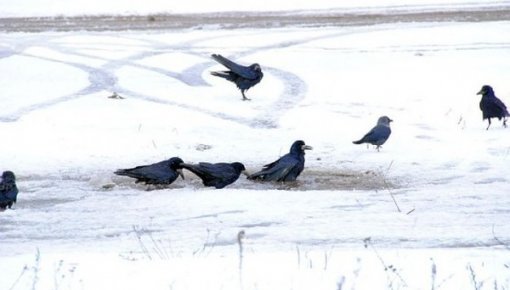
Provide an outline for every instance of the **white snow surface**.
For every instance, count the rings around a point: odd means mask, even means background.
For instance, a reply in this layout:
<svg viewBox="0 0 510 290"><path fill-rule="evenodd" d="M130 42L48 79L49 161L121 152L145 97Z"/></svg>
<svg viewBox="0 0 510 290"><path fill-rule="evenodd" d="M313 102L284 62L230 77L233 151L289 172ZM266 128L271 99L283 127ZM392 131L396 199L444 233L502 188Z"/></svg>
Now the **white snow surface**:
<svg viewBox="0 0 510 290"><path fill-rule="evenodd" d="M0 289L439 289L510 289L510 203L509 192L510 130L495 119L489 131L482 120L477 93L483 84L492 84L498 97L510 104L510 22L391 24L363 27L207 30L158 32L0 33L0 86L2 90L0 165L17 173L20 194L14 209L0 213ZM256 185L243 179L221 191L203 187L187 173L186 180L177 180L170 188L148 191L127 178L114 176L112 171L178 156L189 162L243 162L251 172L285 154L293 141L301 138L315 148L306 155L306 167L298 183L286 188L278 184ZM265 73L263 81L246 93L253 101L243 102L235 86L208 73L222 68L209 57L211 53L221 53L244 64L260 63ZM351 143L369 130L381 114L393 118L392 135L380 151ZM342 174L355 175L367 181L381 177L388 185L375 189L329 186L303 190L323 181L321 174L343 179ZM240 249L236 234L243 230L246 234ZM113 91L125 99L109 99ZM10 1L11 6L33 1ZM102 188L113 183L113 189Z"/></svg>

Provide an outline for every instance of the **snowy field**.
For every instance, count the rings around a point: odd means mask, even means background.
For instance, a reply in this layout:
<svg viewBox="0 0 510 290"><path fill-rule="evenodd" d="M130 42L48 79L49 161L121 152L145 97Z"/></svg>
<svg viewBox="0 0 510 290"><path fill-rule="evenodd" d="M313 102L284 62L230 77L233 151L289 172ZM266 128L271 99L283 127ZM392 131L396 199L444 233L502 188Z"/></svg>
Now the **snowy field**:
<svg viewBox="0 0 510 290"><path fill-rule="evenodd" d="M510 289L510 165L510 130L496 120L487 132L478 105L480 96L476 94L485 83L494 86L496 95L510 106L510 21L487 22L395 23L365 26L265 29L86 32L0 33L0 86L2 90L0 168L16 172L20 191L15 209L0 213L0 289L353 289ZM166 189L148 191L128 178L113 175L113 170L151 163L179 155L185 162L243 162L251 173L287 152L293 141L301 138L315 149L307 152L305 169L298 182L286 185L253 183L243 178L223 190L206 189L189 173ZM209 57L217 52L245 64L260 63L265 75L261 83L247 92L252 101L244 102L234 85L210 75L209 71L223 69ZM383 114L393 119L391 137L381 150L351 143L368 131ZM15 4L1 2L5 17L16 14ZM465 0L450 5L476 5ZM115 91L124 99L107 98ZM438 3L422 1L420 5Z"/></svg>

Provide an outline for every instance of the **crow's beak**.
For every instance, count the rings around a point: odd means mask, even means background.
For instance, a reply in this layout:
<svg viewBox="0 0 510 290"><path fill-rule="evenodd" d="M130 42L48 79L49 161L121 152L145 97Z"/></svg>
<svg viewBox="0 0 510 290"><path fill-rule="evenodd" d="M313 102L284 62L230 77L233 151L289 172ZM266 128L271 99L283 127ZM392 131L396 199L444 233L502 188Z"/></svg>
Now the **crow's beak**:
<svg viewBox="0 0 510 290"><path fill-rule="evenodd" d="M483 95L484 92L483 89L481 90L476 94L479 95Z"/></svg>
<svg viewBox="0 0 510 290"><path fill-rule="evenodd" d="M313 148L313 147L308 145L304 145L300 148L302 148L302 150L312 150Z"/></svg>
<svg viewBox="0 0 510 290"><path fill-rule="evenodd" d="M389 122L393 122L393 120L391 119L389 119Z"/></svg>
<svg viewBox="0 0 510 290"><path fill-rule="evenodd" d="M185 179L185 175L184 177L183 170L182 169L178 169L176 170L178 174L178 176L179 174L184 181Z"/></svg>

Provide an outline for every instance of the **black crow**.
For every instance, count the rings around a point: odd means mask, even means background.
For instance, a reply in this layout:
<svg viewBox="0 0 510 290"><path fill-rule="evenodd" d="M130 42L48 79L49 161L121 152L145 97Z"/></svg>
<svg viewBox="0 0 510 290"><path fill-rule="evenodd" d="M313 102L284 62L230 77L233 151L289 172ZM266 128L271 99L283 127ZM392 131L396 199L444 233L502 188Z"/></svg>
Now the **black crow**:
<svg viewBox="0 0 510 290"><path fill-rule="evenodd" d="M184 176L182 172L182 166L183 160L178 157L174 157L167 160L156 163L148 165L138 166L133 168L127 169L120 169L114 172L115 174L120 175L131 177L136 179L136 183L143 182L146 184L150 184L159 185L163 184L168 185L175 181L179 175L184 179Z"/></svg>
<svg viewBox="0 0 510 290"><path fill-rule="evenodd" d="M311 150L312 146L305 145L305 141L298 140L293 143L290 149L290 152L273 162L264 166L262 170L248 176L248 179L267 181L295 181L304 168L305 158L304 159L305 151L303 150Z"/></svg>
<svg viewBox="0 0 510 290"><path fill-rule="evenodd" d="M376 145L376 148L379 152L379 149L386 141L389 137L391 133L390 124L393 120L386 116L383 116L378 119L377 125L373 128L361 139L357 141L353 141L354 144L358 144L367 143L374 145Z"/></svg>
<svg viewBox="0 0 510 290"><path fill-rule="evenodd" d="M241 163L237 162L231 163L214 163L214 164L203 162L201 162L195 165L183 163L181 166L186 169L192 172L201 178L204 186L211 186L219 189L223 188L228 185L234 183L239 177L241 173L245 172L245 166Z"/></svg>
<svg viewBox="0 0 510 290"><path fill-rule="evenodd" d="M485 129L488 130L491 124L491 118L498 118L498 120L503 119L503 125L506 129L506 117L510 116L509 112L508 112L507 108L503 102L495 96L494 92L492 87L488 85L484 85L481 89L477 94L481 94L482 98L479 105L481 110L483 114L483 120L488 119L488 127Z"/></svg>
<svg viewBox="0 0 510 290"><path fill-rule="evenodd" d="M11 208L14 203L16 203L17 199L18 190L16 184L16 179L14 173L11 171L4 171L2 174L2 179L0 182L0 210L4 210L7 208Z"/></svg>
<svg viewBox="0 0 510 290"><path fill-rule="evenodd" d="M218 54L211 54L212 58L229 69L230 70L225 71L211 72L212 75L227 79L228 80L235 83L241 91L244 100L251 100L246 97L244 92L255 85L260 82L263 77L263 74L260 65L256 63L249 66L243 66L236 63Z"/></svg>

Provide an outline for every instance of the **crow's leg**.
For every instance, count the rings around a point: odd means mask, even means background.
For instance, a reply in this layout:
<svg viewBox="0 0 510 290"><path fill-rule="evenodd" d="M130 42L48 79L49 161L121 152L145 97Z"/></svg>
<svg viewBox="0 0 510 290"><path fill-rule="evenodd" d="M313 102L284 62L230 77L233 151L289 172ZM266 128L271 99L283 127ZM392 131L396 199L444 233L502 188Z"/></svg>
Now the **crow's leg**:
<svg viewBox="0 0 510 290"><path fill-rule="evenodd" d="M382 146L378 145L377 144L376 148L379 153L380 151L380 147Z"/></svg>
<svg viewBox="0 0 510 290"><path fill-rule="evenodd" d="M506 116L504 119L503 117L503 124L504 128L507 128L507 123L506 125L507 120Z"/></svg>
<svg viewBox="0 0 510 290"><path fill-rule="evenodd" d="M486 129L487 130L488 130L491 124L491 121L489 117L488 119L488 125Z"/></svg>
<svg viewBox="0 0 510 290"><path fill-rule="evenodd" d="M244 90L241 90L241 91L243 98L242 100L244 101L248 100L252 100L250 99L245 96Z"/></svg>

